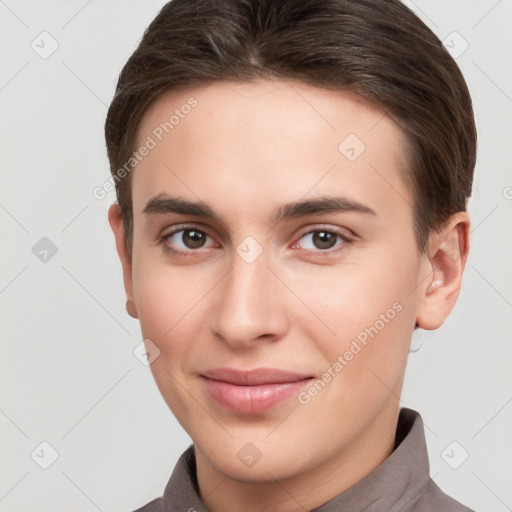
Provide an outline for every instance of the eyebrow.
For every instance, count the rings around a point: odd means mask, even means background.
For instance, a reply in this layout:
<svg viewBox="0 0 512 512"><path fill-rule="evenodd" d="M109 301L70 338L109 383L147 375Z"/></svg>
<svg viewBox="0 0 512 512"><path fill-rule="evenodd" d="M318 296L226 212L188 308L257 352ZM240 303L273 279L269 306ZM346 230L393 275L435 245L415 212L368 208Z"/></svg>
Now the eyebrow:
<svg viewBox="0 0 512 512"><path fill-rule="evenodd" d="M278 223L282 221L306 216L333 213L353 212L376 216L376 212L372 209L357 201L346 198L334 196L327 196L311 199L294 201L280 206L272 215L272 221ZM143 210L143 214L154 215L174 213L186 215L191 215L211 219L223 223L223 222L210 206L202 201L192 201L186 200L176 197L171 197L164 194L159 194L149 199Z"/></svg>
<svg viewBox="0 0 512 512"><path fill-rule="evenodd" d="M272 219L277 223L289 219L311 215L317 215L327 213L333 213L354 212L377 216L376 212L372 209L357 201L346 198L334 196L326 196L313 199L301 200L293 202L280 206L274 214Z"/></svg>
<svg viewBox="0 0 512 512"><path fill-rule="evenodd" d="M142 212L149 215L153 215L175 213L179 214L199 216L216 220L221 221L218 215L205 203L201 201L190 201L175 197L170 197L165 194L159 194L147 200L148 201Z"/></svg>

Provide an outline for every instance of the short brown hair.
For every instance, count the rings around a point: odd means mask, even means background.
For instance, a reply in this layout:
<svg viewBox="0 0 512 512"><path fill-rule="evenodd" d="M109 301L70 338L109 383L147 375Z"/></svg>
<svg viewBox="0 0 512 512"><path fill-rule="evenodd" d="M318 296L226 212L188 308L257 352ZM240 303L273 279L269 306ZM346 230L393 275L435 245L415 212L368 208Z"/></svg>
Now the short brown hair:
<svg viewBox="0 0 512 512"><path fill-rule="evenodd" d="M471 191L476 155L476 131L470 95L461 71L435 34L411 11L398 0L173 0L165 5L146 30L140 43L121 71L116 90L106 118L105 135L112 176L129 161L134 152L139 124L150 104L165 91L199 86L222 80L249 81L257 79L294 79L321 88L351 92L382 106L401 129L407 141L408 181L413 191L415 232L420 251L425 252L430 231L442 228L454 213L465 210ZM131 253L133 230L133 218L130 176L120 179L117 174L116 192L123 219L127 246Z"/></svg>

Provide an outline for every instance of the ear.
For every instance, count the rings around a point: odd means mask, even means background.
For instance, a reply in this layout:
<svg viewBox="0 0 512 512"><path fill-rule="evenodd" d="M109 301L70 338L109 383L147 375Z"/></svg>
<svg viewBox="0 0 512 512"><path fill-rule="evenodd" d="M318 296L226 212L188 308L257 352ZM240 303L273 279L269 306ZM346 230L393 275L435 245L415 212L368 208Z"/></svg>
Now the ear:
<svg viewBox="0 0 512 512"><path fill-rule="evenodd" d="M132 258L127 249L124 233L124 226L119 205L115 203L110 206L108 213L108 217L109 223L114 234L117 252L120 259L123 271L123 278L127 301L126 304L126 309L129 315L134 318L138 318L138 314L134 298L133 291Z"/></svg>
<svg viewBox="0 0 512 512"><path fill-rule="evenodd" d="M421 289L420 303L418 309L417 326L423 329L430 330L439 328L444 322L454 307L460 291L463 273L469 251L470 221L467 212L459 212L452 216L448 224L439 232L435 232L431 235L425 258L427 258L426 267L430 274Z"/></svg>

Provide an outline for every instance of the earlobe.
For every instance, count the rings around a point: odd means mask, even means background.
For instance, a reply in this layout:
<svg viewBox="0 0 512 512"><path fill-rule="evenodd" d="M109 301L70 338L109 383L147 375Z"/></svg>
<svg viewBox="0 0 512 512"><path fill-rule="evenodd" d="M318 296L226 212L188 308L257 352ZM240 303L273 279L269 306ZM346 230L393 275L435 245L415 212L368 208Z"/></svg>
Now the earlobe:
<svg viewBox="0 0 512 512"><path fill-rule="evenodd" d="M138 316L138 312L134 298L133 289L132 258L128 251L125 240L124 227L119 205L115 203L109 207L108 216L109 223L114 234L117 252L122 265L124 286L127 300L126 305L126 309L129 315L137 320Z"/></svg>
<svg viewBox="0 0 512 512"><path fill-rule="evenodd" d="M428 252L425 256L428 260L428 265L430 269L430 274L420 292L422 294L418 308L417 325L423 329L430 330L439 328L444 322L454 307L460 291L463 273L469 249L469 215L465 212L459 212L452 217L446 227L439 232L432 235L429 244Z"/></svg>
<svg viewBox="0 0 512 512"><path fill-rule="evenodd" d="M134 301L132 300L127 300L126 303L126 310L129 315L133 318L138 319L138 312Z"/></svg>

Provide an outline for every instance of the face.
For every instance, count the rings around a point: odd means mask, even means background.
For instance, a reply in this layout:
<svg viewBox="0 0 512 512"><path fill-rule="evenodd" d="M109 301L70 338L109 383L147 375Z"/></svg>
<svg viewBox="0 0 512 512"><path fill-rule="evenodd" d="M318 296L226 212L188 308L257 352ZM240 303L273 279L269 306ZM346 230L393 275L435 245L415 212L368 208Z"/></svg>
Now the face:
<svg viewBox="0 0 512 512"><path fill-rule="evenodd" d="M158 355L151 365L154 378L169 407L211 466L242 481L258 481L295 476L340 458L355 460L356 454L371 452L382 431L395 428L398 403L412 332L417 321L426 286L420 285L428 274L428 260L418 252L413 227L412 195L403 177L402 134L381 109L348 94L317 89L298 82L264 81L248 84L221 82L202 88L164 94L151 106L140 124L138 146L152 146L132 173L134 230L132 261L125 260L125 283L133 314L139 318L149 352Z"/></svg>

